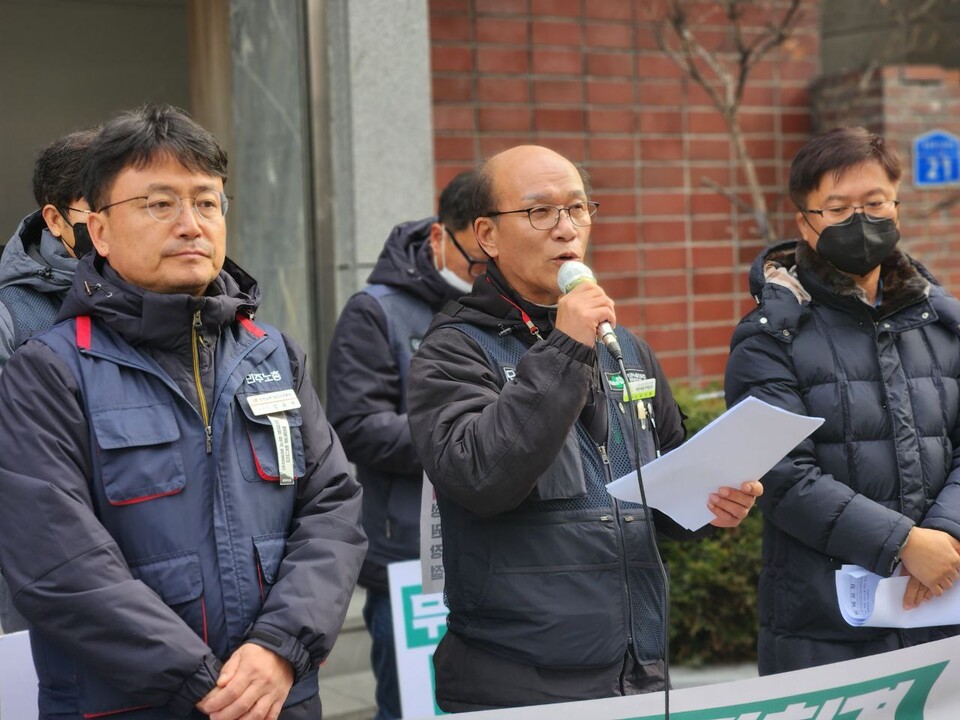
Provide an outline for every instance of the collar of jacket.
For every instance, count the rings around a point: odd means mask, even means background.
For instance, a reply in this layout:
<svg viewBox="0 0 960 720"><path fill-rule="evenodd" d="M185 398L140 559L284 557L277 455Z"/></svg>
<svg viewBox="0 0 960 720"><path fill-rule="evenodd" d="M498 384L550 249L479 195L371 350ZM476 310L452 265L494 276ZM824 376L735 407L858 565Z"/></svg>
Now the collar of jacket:
<svg viewBox="0 0 960 720"><path fill-rule="evenodd" d="M526 313L538 329L541 336L545 339L552 330L556 314L556 307L537 305L522 298L509 284L500 272L494 261L488 263L486 274L475 285L472 293L458 301L467 312L460 315L460 320L467 320L482 327L493 328L502 333L513 333L526 344L531 345L536 341L536 337L532 335L524 321L520 311Z"/></svg>
<svg viewBox="0 0 960 720"><path fill-rule="evenodd" d="M23 219L17 231L6 245L0 265L0 287L15 285L29 287L44 293L65 293L70 287L77 262L69 253L61 240L50 233L38 209Z"/></svg>
<svg viewBox="0 0 960 720"><path fill-rule="evenodd" d="M884 264L881 271L884 284L883 302L879 308L872 308L861 301L861 293L852 278L838 271L818 255L804 241L790 241L773 246L760 254L750 271L751 291L760 306L758 318L762 330L786 342L791 341L804 316L808 313L810 302L800 302L790 288L775 282L765 282L764 265L773 262L786 269L795 268L798 280L811 297L811 302L855 314L866 314L872 322L887 321L886 329L900 331L937 320L960 332L960 315L954 320L960 310L957 301L946 293L933 277L922 265L897 248Z"/></svg>
<svg viewBox="0 0 960 720"><path fill-rule="evenodd" d="M879 307L873 309L862 301L862 292L851 277L835 269L831 264L824 260L805 242L798 242L796 249L797 277L816 302L850 311L869 311L875 320L887 317L909 306L925 300L929 294L931 283L919 270L917 265L901 249L895 249L881 267L881 277L883 284L883 297Z"/></svg>
<svg viewBox="0 0 960 720"><path fill-rule="evenodd" d="M195 313L199 310L204 335L218 336L222 328L235 322L238 313L252 317L259 303L260 293L255 281L232 261L226 260L223 269L200 298L185 294L164 294L150 291L123 281L102 257L90 252L78 265L73 284L61 309L58 321L81 315L91 315L107 325L133 346L145 345L177 352L190 350Z"/></svg>
<svg viewBox="0 0 960 720"><path fill-rule="evenodd" d="M385 285L401 290L421 299L436 310L449 300L455 300L462 295L461 291L452 288L440 275L435 266L429 240L432 226L438 221L438 217L432 216L424 219L402 223L393 228L382 249L375 265L367 279L367 283Z"/></svg>

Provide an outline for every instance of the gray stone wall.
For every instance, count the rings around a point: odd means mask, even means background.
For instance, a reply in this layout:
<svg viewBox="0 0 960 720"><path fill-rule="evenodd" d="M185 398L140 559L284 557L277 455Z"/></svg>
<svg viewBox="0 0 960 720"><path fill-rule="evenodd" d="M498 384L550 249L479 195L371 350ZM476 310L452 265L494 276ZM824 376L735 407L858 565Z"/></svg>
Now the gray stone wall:
<svg viewBox="0 0 960 720"><path fill-rule="evenodd" d="M231 0L230 11L232 67L233 147L227 193L235 198L228 216L228 254L258 279L264 296L259 318L282 328L309 350L314 344L314 330L310 258L312 237L307 221L308 194L306 181L309 158L305 150L305 49L301 3L295 2L263 2L259 0Z"/></svg>
<svg viewBox="0 0 960 720"><path fill-rule="evenodd" d="M430 57L427 0L331 0L328 4L329 27L331 156L333 171L334 238L337 260L337 296L338 308L364 282L391 228L399 222L423 217L435 213L430 80Z"/></svg>

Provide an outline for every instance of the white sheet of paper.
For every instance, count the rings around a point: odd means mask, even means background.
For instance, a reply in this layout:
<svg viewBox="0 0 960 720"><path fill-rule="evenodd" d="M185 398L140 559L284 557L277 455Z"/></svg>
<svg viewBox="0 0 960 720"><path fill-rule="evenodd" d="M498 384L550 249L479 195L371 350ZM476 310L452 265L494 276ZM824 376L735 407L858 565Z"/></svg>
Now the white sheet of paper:
<svg viewBox="0 0 960 720"><path fill-rule="evenodd" d="M855 626L899 628L910 628L949 625L960 623L960 594L953 589L947 590L942 596L933 598L908 611L902 608L903 597L909 578L898 574L888 578L883 578L861 567L853 565L844 565L836 574L836 588L841 615L848 624Z"/></svg>
<svg viewBox="0 0 960 720"><path fill-rule="evenodd" d="M778 408L753 397L748 397L724 413L679 447L642 467L644 486L649 505L665 513L684 527L695 531L714 518L707 506L708 496L722 486L737 487L744 481L759 479L800 442L824 422L823 418L801 416ZM636 471L609 483L607 488L611 495L624 501L641 502Z"/></svg>

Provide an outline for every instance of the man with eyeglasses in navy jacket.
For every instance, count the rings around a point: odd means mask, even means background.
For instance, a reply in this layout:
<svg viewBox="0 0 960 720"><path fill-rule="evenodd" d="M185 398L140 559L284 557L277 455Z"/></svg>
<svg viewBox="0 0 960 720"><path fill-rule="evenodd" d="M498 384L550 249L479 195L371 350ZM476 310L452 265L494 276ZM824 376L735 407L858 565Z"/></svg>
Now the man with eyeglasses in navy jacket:
<svg viewBox="0 0 960 720"><path fill-rule="evenodd" d="M88 148L83 192L92 210L86 221L96 252L83 257L55 327L24 343L0 375L0 557L17 609L28 619L38 678L40 720L106 717L139 720L197 719L301 720L320 716L317 670L333 646L344 619L366 544L360 524L360 490L310 383L303 351L282 332L253 320L261 296L254 280L226 257L226 155L213 137L185 114L167 105L122 114L106 124Z"/></svg>

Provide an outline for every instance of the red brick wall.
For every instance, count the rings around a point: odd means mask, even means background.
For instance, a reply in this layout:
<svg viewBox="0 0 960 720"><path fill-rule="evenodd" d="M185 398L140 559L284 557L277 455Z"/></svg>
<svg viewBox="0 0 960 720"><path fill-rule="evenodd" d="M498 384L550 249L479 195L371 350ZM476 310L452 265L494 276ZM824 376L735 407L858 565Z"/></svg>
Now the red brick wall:
<svg viewBox="0 0 960 720"><path fill-rule="evenodd" d="M747 293L746 270L763 245L747 215L702 182L707 177L746 199L746 191L722 120L701 88L683 77L672 61L658 49L653 31L657 1L644 0L430 0L435 148L438 190L457 173L505 147L531 142L546 145L587 166L601 207L588 260L617 304L618 320L646 338L656 350L670 377L699 383L722 378L732 328L753 303ZM795 40L757 66L745 94L741 118L770 206L777 210L775 225L787 237L793 236L792 214L782 212L788 161L811 132L808 88L818 71L817 1L806 0ZM707 1L692 12L695 32L715 46L728 42L727 23Z"/></svg>

